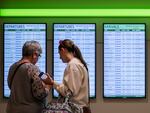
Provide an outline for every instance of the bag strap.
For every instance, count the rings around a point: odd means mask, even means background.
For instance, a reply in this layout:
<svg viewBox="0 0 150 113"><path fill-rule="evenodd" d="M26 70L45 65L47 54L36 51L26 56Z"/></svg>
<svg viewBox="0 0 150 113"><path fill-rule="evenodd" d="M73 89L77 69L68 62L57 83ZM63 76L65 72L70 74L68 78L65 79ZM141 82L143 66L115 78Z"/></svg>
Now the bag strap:
<svg viewBox="0 0 150 113"><path fill-rule="evenodd" d="M10 89L15 75L17 71L20 66L26 63L29 63L27 62L23 62L19 64L16 68L12 76L12 78L10 82Z"/></svg>

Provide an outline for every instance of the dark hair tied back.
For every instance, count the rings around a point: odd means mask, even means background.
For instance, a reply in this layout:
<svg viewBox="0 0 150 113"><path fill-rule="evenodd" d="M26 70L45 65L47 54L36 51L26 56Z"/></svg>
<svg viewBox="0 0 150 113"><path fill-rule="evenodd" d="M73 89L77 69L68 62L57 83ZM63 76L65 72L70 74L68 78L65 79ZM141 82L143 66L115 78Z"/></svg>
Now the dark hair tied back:
<svg viewBox="0 0 150 113"><path fill-rule="evenodd" d="M78 58L82 63L82 65L83 63L87 70L88 70L86 63L83 58L80 50L77 45L75 45L73 41L69 39L64 39L66 40L60 40L59 43L59 47L58 47L60 51L61 49L62 48L66 48L68 51L73 53L74 57Z"/></svg>

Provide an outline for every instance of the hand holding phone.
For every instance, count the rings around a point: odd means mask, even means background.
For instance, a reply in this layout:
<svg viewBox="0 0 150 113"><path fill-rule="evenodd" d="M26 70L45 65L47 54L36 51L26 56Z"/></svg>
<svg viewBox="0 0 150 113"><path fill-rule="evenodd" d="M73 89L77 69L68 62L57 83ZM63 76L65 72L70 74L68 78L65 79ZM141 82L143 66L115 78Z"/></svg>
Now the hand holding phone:
<svg viewBox="0 0 150 113"><path fill-rule="evenodd" d="M41 72L39 76L40 76L41 80L42 79L44 83L49 85L53 85L54 82L51 76L47 73L45 73Z"/></svg>
<svg viewBox="0 0 150 113"><path fill-rule="evenodd" d="M39 75L39 76L42 80L47 78L48 76L43 72L42 71Z"/></svg>

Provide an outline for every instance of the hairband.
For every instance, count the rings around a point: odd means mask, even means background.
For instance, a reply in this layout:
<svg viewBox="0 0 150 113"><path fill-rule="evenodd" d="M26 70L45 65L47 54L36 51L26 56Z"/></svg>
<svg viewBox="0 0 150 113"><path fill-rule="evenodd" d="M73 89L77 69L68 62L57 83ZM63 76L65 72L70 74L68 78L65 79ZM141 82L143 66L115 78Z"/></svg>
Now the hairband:
<svg viewBox="0 0 150 113"><path fill-rule="evenodd" d="M63 40L61 40L60 39L59 44L64 47L63 42Z"/></svg>

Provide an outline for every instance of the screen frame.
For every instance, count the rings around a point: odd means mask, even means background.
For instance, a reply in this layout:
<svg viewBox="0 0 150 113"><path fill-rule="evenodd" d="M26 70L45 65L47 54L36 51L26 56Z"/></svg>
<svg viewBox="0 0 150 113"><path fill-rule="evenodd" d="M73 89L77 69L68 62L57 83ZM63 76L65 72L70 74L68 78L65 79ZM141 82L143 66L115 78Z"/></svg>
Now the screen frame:
<svg viewBox="0 0 150 113"><path fill-rule="evenodd" d="M95 25L95 96L90 97L90 91L89 94L89 99L96 99L96 91L97 93L96 88L96 76L97 72L96 74L97 66L97 58L96 60L97 56L96 58L97 54L96 41L96 29L97 31L96 27L96 23L78 23L80 22L76 23L66 23L60 22L62 23L59 22L57 23L53 23L52 26L53 31L52 34L53 38L52 43L52 55L53 53L52 60L52 66L53 64L52 68L53 80L54 78L54 25L57 24L84 24L82 25L87 24L91 24ZM52 98L56 99L57 98L59 97L54 96L54 89L52 89Z"/></svg>
<svg viewBox="0 0 150 113"><path fill-rule="evenodd" d="M11 97L9 96L10 97L5 96L4 91L5 90L4 87L5 83L4 85L5 81L5 53L4 55L5 51L4 48L5 50L5 42L4 44L5 40L5 35L4 37L5 31L5 25L8 24L44 24L45 26L45 72L47 72L47 29L48 31L47 27L47 23L42 23L44 22L38 23L40 22L36 23L32 23L28 22L29 23L22 22L16 23L18 22L4 22L2 27L3 33L2 31L3 35L3 49L2 47L3 55L3 86L2 91L3 89L2 94L3 92L3 98L8 99ZM42 50L43 52L43 47Z"/></svg>
<svg viewBox="0 0 150 113"><path fill-rule="evenodd" d="M146 66L147 68L146 63L147 59L146 54L147 50L146 52L146 23L103 23L103 34L102 32L103 36L103 99L146 99L147 95L147 78L146 74L147 70L146 69L147 69ZM111 97L113 96L109 97L105 96L104 93L104 31L105 33L104 25L107 24L120 24L118 25L124 24L122 25L131 24L133 25L138 24L136 25L140 24L144 25L145 31L144 29L145 34L145 95L142 97L135 97L137 96L133 97L126 96L118 97Z"/></svg>

